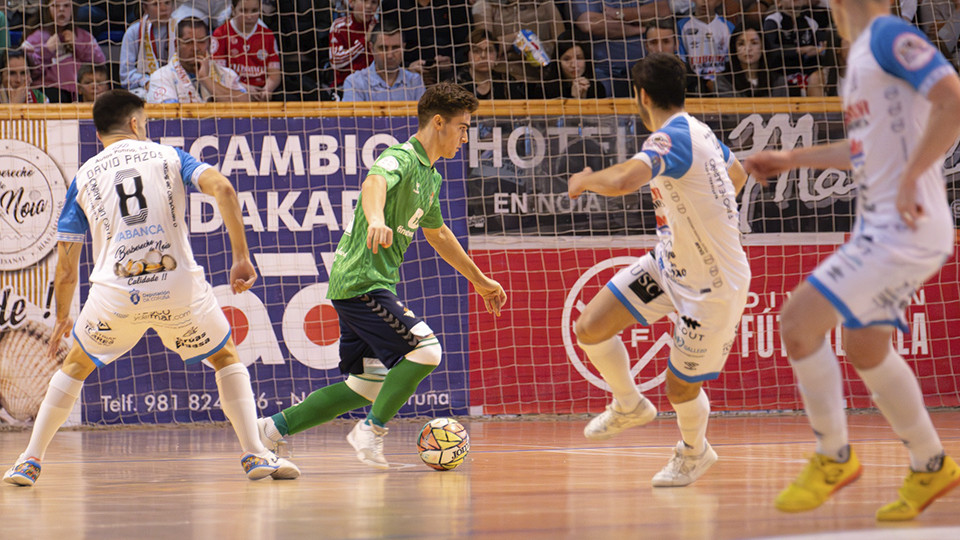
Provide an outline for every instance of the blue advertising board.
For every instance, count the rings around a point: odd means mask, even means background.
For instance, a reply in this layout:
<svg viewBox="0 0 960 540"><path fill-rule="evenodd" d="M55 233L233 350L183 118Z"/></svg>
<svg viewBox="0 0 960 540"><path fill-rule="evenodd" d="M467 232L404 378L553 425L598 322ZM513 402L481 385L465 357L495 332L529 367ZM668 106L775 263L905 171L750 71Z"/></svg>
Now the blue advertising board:
<svg viewBox="0 0 960 540"><path fill-rule="evenodd" d="M231 323L241 360L248 365L260 414L272 414L297 402L317 388L344 380L337 367L337 318L325 295L333 251L352 215L363 178L376 156L390 144L406 141L416 130L416 117L351 118L214 119L153 120L147 126L151 140L180 147L222 171L233 182L240 198L249 247L260 277L251 291L232 296L227 287L231 258L228 238L212 198L195 191L188 193L187 221L197 263L203 266ZM153 423L223 420L213 369L204 363L185 367L178 355L166 350L152 330L129 354L98 370L88 380L83 393L83 423ZM451 415L467 413L468 321L468 283L436 255L420 234L416 237L403 264L398 292L409 308L425 319L439 336L445 353L440 367L425 380L400 415ZM466 245L466 206L463 153L455 159L439 161L436 166L445 180L440 196L443 214L447 224ZM101 150L91 121L80 122L81 163ZM91 262L87 251L82 263L80 283L85 284ZM81 284L81 301L86 298L86 286Z"/></svg>

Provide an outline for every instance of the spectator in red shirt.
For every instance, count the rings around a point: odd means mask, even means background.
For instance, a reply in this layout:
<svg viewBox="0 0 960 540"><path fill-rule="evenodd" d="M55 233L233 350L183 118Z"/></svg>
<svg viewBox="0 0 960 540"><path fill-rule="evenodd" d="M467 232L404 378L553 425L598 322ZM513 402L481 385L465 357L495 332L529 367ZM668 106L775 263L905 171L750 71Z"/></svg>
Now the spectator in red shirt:
<svg viewBox="0 0 960 540"><path fill-rule="evenodd" d="M348 0L349 10L346 16L335 19L331 26L329 37L330 41L330 63L334 70L336 88L342 88L343 82L351 73L365 68L370 64L371 58L366 46L366 34L372 30L376 23L376 14L379 7L379 0Z"/></svg>
<svg viewBox="0 0 960 540"><path fill-rule="evenodd" d="M232 0L232 18L214 31L212 45L212 56L220 65L228 67L240 76L240 81L249 94L252 101L269 101L274 91L281 82L281 67L274 34L260 19L261 11L260 0Z"/></svg>

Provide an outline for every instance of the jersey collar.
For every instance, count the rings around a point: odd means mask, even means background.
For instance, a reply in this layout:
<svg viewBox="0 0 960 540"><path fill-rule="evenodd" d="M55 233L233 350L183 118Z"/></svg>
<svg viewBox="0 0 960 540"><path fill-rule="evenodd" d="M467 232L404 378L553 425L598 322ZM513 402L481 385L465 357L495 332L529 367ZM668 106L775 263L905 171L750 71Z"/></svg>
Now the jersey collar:
<svg viewBox="0 0 960 540"><path fill-rule="evenodd" d="M424 166L431 167L432 165L429 161L425 150L420 142L413 136L411 136L408 142L413 146L416 155L420 161Z"/></svg>

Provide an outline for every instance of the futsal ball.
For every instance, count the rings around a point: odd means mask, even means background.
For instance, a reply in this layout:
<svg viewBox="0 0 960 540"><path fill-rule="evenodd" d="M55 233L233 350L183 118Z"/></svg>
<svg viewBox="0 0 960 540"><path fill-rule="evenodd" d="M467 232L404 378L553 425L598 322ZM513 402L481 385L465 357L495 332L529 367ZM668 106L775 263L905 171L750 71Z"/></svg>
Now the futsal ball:
<svg viewBox="0 0 960 540"><path fill-rule="evenodd" d="M421 460L428 466L437 470L451 470L462 464L470 448L469 435L461 423L449 418L437 418L426 423L421 430L417 444Z"/></svg>

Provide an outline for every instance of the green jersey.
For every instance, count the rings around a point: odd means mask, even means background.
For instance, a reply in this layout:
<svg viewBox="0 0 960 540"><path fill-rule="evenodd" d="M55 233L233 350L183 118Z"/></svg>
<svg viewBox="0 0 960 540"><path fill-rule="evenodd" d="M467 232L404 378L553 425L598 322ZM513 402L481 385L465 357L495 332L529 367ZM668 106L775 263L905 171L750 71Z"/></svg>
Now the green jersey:
<svg viewBox="0 0 960 540"><path fill-rule="evenodd" d="M396 294L396 285L399 281L399 268L404 259L404 255L419 227L438 228L444 225L439 203L439 191L442 180L441 176L431 164L420 142L412 137L407 142L389 147L378 158L369 171L369 175L379 175L386 179L387 189L384 207L384 223L393 230L393 242L389 248L379 247L376 255L366 245L368 222L362 207L362 194L358 201L354 216L339 242L330 274L327 296L331 300L352 298L372 290L387 289Z"/></svg>

